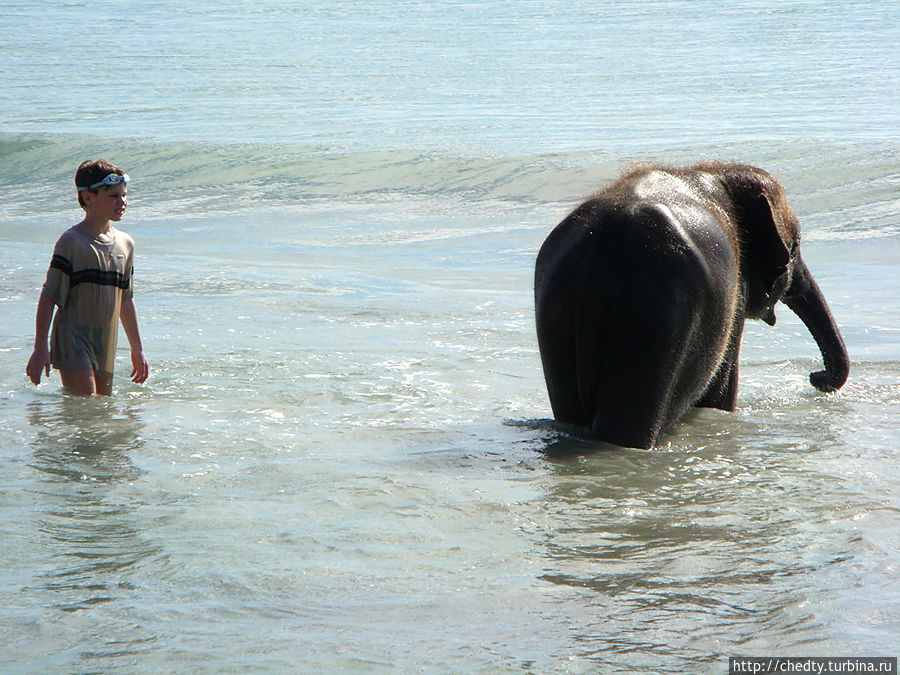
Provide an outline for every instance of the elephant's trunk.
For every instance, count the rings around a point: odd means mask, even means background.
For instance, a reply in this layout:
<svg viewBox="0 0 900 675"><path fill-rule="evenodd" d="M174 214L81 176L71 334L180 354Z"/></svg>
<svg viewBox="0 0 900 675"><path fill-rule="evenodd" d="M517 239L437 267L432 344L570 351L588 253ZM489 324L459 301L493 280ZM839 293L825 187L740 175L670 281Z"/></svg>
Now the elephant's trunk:
<svg viewBox="0 0 900 675"><path fill-rule="evenodd" d="M849 359L844 342L829 308L821 291L805 264L798 254L795 260L791 285L784 297L784 301L804 323L814 338L822 354L826 370L810 373L810 381L813 386L824 392L834 391L842 387L849 375Z"/></svg>

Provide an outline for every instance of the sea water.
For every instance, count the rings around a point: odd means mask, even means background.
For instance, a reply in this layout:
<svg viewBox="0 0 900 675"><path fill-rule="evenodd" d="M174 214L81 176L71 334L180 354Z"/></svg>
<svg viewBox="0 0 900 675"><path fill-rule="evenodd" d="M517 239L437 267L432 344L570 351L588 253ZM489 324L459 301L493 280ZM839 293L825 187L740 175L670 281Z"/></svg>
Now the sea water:
<svg viewBox="0 0 900 675"><path fill-rule="evenodd" d="M895 3L775 2L390 2L156 2L139 3L0 3L0 408L0 663L4 672L725 672L729 655L897 655L899 628L897 439L900 400L900 154L898 91L900 5ZM650 451L624 450L573 438L553 428L534 335L533 262L543 238L580 200L636 160L687 163L711 158L757 163L781 180L802 223L804 255L838 320L852 360L850 380L839 393L824 396L807 383L822 359L804 326L782 305L775 328L751 321L745 330L737 411L694 412ZM102 155L132 174L124 229L136 238L135 297L152 374L146 385L130 384L127 342L121 337L113 397L84 400L64 395L56 373L36 388L23 375L32 344L35 305L56 237L80 218L71 180L78 162Z"/></svg>

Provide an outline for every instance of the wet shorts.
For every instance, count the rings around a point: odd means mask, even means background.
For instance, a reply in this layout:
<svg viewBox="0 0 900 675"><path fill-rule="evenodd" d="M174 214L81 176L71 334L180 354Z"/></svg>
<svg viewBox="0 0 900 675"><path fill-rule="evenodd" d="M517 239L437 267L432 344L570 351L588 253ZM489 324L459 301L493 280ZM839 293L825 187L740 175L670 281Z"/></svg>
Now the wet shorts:
<svg viewBox="0 0 900 675"><path fill-rule="evenodd" d="M103 343L103 329L87 326L67 327L54 326L51 342L51 364L58 370L70 370L91 369L96 372L112 375L113 356L109 350L109 346Z"/></svg>

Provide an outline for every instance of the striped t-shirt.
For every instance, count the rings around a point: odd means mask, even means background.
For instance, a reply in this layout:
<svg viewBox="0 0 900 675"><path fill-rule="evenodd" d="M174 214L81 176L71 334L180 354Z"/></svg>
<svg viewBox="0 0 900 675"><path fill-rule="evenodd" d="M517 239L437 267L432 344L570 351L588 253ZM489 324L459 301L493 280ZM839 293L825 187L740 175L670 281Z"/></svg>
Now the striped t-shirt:
<svg viewBox="0 0 900 675"><path fill-rule="evenodd" d="M133 287L132 280L134 241L128 234L110 226L107 234L97 237L77 224L68 230L57 241L43 290L58 307L51 335L51 361L57 369L77 369L90 367L97 371L111 374L113 369L121 301L132 297Z"/></svg>

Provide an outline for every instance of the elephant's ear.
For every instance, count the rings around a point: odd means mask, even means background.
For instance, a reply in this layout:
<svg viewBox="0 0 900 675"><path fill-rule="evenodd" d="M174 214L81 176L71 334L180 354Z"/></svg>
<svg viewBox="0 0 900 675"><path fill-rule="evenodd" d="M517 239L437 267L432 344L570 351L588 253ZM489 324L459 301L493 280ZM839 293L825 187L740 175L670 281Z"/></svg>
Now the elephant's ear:
<svg viewBox="0 0 900 675"><path fill-rule="evenodd" d="M755 180L745 184L740 205L741 259L745 278L748 283L752 299L753 310L761 311L770 310L784 292L785 281L778 283L786 274L798 239L798 228L796 218L787 203L783 188L767 173L757 169Z"/></svg>

